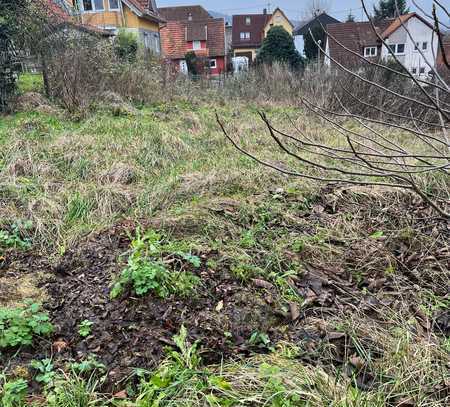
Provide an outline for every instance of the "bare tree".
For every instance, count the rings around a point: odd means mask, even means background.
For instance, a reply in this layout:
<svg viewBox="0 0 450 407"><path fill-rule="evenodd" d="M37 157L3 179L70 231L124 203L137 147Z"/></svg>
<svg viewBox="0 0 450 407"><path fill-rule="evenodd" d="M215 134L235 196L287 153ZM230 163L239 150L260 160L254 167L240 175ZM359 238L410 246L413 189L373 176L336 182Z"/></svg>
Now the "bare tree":
<svg viewBox="0 0 450 407"><path fill-rule="evenodd" d="M329 96L334 102L334 109L321 105L311 98L300 96L301 104L323 124L324 128L332 130L335 138L326 142L317 139L291 122L295 134L276 127L265 113L260 112L260 117L276 146L288 157L297 161L301 170L263 160L250 151L245 150L229 133L225 124L217 117L218 122L225 136L241 152L263 165L288 175L326 182L360 185L376 185L413 191L428 205L443 217L450 218L450 193L449 189L450 147L448 136L450 109L449 76L437 70L434 61L430 61L421 53L430 70L429 79L417 77L407 70L379 33L368 12L365 2L361 0L362 6L377 38L390 52L390 62L369 60L357 52L348 48L327 31L328 39L343 50L356 62L352 67L339 61L316 42L333 66L330 75L342 91L333 91ZM431 14L434 20L433 41L442 42L441 26L435 10ZM399 18L399 22L410 39L415 40L405 23ZM389 107L400 103L402 110L397 111ZM439 188L430 187L434 179L439 181ZM401 137L391 136L393 130L401 131ZM378 103L382 99L389 99L389 106ZM342 78L351 80L350 87ZM367 70L378 75L366 75ZM394 89L392 82L401 84ZM386 76L390 77L388 81L381 80ZM318 78L317 82L323 83L323 78Z"/></svg>
<svg viewBox="0 0 450 407"><path fill-rule="evenodd" d="M329 12L331 8L332 1L330 0L308 0L305 5L303 10L303 14L306 20L307 19L308 19L316 16L324 12Z"/></svg>

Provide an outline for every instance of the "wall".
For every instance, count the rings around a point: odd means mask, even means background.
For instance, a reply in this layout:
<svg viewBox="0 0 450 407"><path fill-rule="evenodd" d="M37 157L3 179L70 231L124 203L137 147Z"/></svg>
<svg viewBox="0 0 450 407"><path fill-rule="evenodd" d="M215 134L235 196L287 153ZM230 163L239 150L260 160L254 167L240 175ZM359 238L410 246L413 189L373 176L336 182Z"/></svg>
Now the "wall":
<svg viewBox="0 0 450 407"><path fill-rule="evenodd" d="M433 32L431 28L416 17L409 19L406 24L407 28L414 40L411 39L404 28L400 27L389 39L389 44L400 43L405 43L405 53L403 56L399 56L399 59L410 72L414 68L416 68L418 74L420 67L425 67L425 76L430 71L430 67L426 63L420 52L415 51L415 42L419 42L421 46L422 42L428 42L428 47L426 51L422 51L426 59L433 67L435 64L434 55L437 55L438 44L436 38L433 39ZM389 51L383 44L382 51L382 56L385 60L390 57Z"/></svg>
<svg viewBox="0 0 450 407"><path fill-rule="evenodd" d="M210 59L216 59L216 68L210 70L211 75L218 75L225 72L226 70L225 62L225 58L223 57L215 57Z"/></svg>
<svg viewBox="0 0 450 407"><path fill-rule="evenodd" d="M279 10L276 10L267 24L264 30L264 37L266 37L268 32L272 26L282 26L288 33L292 35L293 33L293 28L291 24Z"/></svg>

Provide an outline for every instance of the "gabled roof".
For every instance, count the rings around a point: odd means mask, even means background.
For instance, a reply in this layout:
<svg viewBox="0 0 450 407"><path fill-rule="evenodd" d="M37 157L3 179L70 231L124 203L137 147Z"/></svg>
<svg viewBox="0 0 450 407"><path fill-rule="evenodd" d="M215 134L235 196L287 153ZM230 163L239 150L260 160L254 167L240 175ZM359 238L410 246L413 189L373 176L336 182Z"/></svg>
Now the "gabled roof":
<svg viewBox="0 0 450 407"><path fill-rule="evenodd" d="M232 46L235 48L256 48L261 46L263 39L263 32L266 25L272 16L272 14L244 14L240 15L233 15L232 30ZM240 39L240 32L250 32L250 39ZM250 25L246 25L246 19L250 17Z"/></svg>
<svg viewBox="0 0 450 407"><path fill-rule="evenodd" d="M383 39L385 39L392 35L393 33L413 17L417 18L432 29L434 29L433 25L432 25L426 20L422 17L416 13L407 13L409 14L402 15L393 19L391 19L392 23L389 26L381 35Z"/></svg>
<svg viewBox="0 0 450 407"><path fill-rule="evenodd" d="M273 12L270 18L267 22L268 24L270 21L277 12L280 12L282 15L290 25L292 28L293 29L294 29L294 25L292 23L283 11L278 7L273 11Z"/></svg>
<svg viewBox="0 0 450 407"><path fill-rule="evenodd" d="M196 40L202 41L206 41L206 50L201 50L202 55L213 57L225 56L225 24L223 19L216 19L211 18L201 21L169 21L160 29L162 51L164 56L170 59L183 59L188 51L188 42Z"/></svg>
<svg viewBox="0 0 450 407"><path fill-rule="evenodd" d="M388 38L396 31L409 21L411 18L416 17L431 29L434 27L427 21L416 13L409 13L396 18L392 18L374 22L376 29L376 34L370 22L353 22L334 24L328 24L326 28L329 34L328 43L331 57L341 63L348 66L360 63L360 59L356 56L350 53L338 44L338 42L347 48L361 55L363 51L364 47L368 47L372 46L381 47L381 42L377 35L384 39Z"/></svg>
<svg viewBox="0 0 450 407"><path fill-rule="evenodd" d="M139 17L145 18L155 22L163 22L164 20L159 14L156 5L155 0L120 0L125 4Z"/></svg>
<svg viewBox="0 0 450 407"><path fill-rule="evenodd" d="M181 21L188 20L190 16L193 21L200 21L208 19L213 18L202 6L198 5L194 5L190 6L184 6L166 7L162 7L158 9L160 15L167 21Z"/></svg>
<svg viewBox="0 0 450 407"><path fill-rule="evenodd" d="M298 26L294 29L294 35L303 35L303 36L308 34L310 29L316 26L320 26L321 25L325 27L329 24L333 24L340 23L340 21L329 15L325 12L322 13L308 20L300 22Z"/></svg>
<svg viewBox="0 0 450 407"><path fill-rule="evenodd" d="M360 62L360 60L357 56L353 55L340 46L338 42L349 49L359 54L361 54L364 47L373 46L378 46L379 42L378 38L371 25L370 22L345 22L347 23L331 24L327 25L326 29L329 34L328 41L330 53L332 58L345 65L348 66L356 64ZM392 20L383 20L376 23L376 28L378 33L381 34L392 24Z"/></svg>

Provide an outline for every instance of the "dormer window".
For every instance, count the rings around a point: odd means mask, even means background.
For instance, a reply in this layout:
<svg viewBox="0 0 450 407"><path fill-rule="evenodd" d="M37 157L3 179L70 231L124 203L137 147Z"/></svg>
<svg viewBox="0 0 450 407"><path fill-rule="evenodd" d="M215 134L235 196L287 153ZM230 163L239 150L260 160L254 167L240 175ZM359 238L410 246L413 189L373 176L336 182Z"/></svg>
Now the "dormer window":
<svg viewBox="0 0 450 407"><path fill-rule="evenodd" d="M240 35L240 39L243 40L249 40L250 38L250 32L241 32Z"/></svg>
<svg viewBox="0 0 450 407"><path fill-rule="evenodd" d="M377 56L377 47L365 47L364 50L364 57L373 57Z"/></svg>
<svg viewBox="0 0 450 407"><path fill-rule="evenodd" d="M189 13L188 16L188 21L192 21L193 19L192 13Z"/></svg>
<svg viewBox="0 0 450 407"><path fill-rule="evenodd" d="M104 11L104 7L103 0L82 0L82 3L83 11Z"/></svg>
<svg viewBox="0 0 450 407"><path fill-rule="evenodd" d="M251 25L251 17L246 17L245 19L245 23L247 26Z"/></svg>

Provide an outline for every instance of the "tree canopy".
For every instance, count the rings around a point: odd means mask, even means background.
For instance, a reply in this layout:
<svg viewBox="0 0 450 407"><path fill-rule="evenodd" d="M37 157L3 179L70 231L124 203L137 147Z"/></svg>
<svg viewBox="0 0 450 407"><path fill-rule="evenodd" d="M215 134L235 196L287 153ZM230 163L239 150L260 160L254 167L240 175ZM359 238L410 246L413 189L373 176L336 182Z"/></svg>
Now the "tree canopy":
<svg viewBox="0 0 450 407"><path fill-rule="evenodd" d="M303 63L302 57L296 49L295 46L293 37L281 26L273 26L268 32L267 36L264 40L257 57L257 63L271 64L275 62L287 63L292 69L298 69L302 67Z"/></svg>
<svg viewBox="0 0 450 407"><path fill-rule="evenodd" d="M409 11L406 0L379 0L378 6L374 5L374 19L378 21L387 18L392 18L398 16L397 7L400 15L407 14Z"/></svg>

